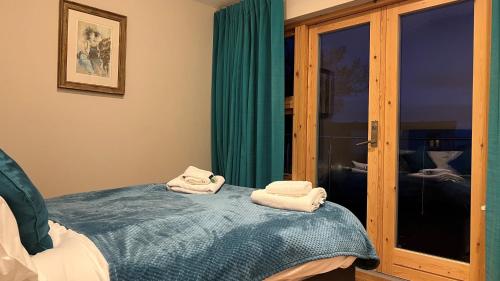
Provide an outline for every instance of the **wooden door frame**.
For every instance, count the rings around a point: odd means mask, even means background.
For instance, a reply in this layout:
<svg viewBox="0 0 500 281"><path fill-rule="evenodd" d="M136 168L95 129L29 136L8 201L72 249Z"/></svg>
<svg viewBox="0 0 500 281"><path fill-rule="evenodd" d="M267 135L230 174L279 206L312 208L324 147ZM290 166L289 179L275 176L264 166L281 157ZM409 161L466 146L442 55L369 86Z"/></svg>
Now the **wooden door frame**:
<svg viewBox="0 0 500 281"><path fill-rule="evenodd" d="M294 108L293 131L292 160L292 180L306 180L306 140L307 126L306 122L307 106L307 102L308 48L309 28L305 25L300 25L293 28L295 37L294 76L294 91L293 100Z"/></svg>
<svg viewBox="0 0 500 281"><path fill-rule="evenodd" d="M471 202L470 263L467 263L396 248L397 214L398 157L399 89L399 21L400 15L453 3L460 2L456 0L428 0L424 1L402 2L388 7L386 19L387 33L386 52L387 56L386 67L386 90L385 100L386 140L385 147L384 198L383 221L384 229L382 271L392 275L412 280L484 280L484 257L485 253L484 244L484 212L480 209L485 203L487 148L487 126L489 75L489 57L490 17L491 5L489 0L475 0L474 7L474 47L472 121L473 138L472 143Z"/></svg>
<svg viewBox="0 0 500 281"><path fill-rule="evenodd" d="M485 280L485 215L483 209L486 199L486 182L488 115L490 46L491 40L491 0L475 0L474 31L473 131L475 137L472 142L472 172L471 215L471 228L470 238L471 263L465 265L458 263L452 275L456 274L465 271L464 280ZM309 147L311 132L316 132L316 128L309 128L307 120L311 118L311 99L315 107L317 101L310 98L311 87L309 71L312 67L312 53L309 47L310 43L310 30L322 23L331 22L374 10L381 9L381 42L380 68L386 71L380 71L379 84L380 92L386 94L389 90L391 80L388 69L394 66L387 62L385 55L391 51L385 50L388 24L386 23L388 10L397 5L404 5L410 3L428 3L427 0L380 0L372 2L357 4L332 10L332 12L304 20L291 22L286 25L287 30L295 30L295 74L293 103L294 111L293 179L307 179L315 181L315 177L311 177L311 171L307 177L307 164L310 159L306 156L313 148ZM385 182L389 174L397 170L393 166L380 169L379 182L379 194L383 194L382 202L379 202L378 213L382 218L383 224L379 224L378 237L372 240L378 245L377 251L382 258L382 263L379 269L385 272L407 277L416 280L452 280L446 277L429 273L401 265L393 266L389 272L387 267L391 267L384 258L389 245L389 238L381 229L388 224L387 219L391 219L390 204L394 204L396 187L395 182ZM384 117L379 119L380 124L379 145L384 147L379 157L385 161L390 153L395 153L397 144L389 132L396 129L397 124L382 123L397 112L397 98L387 94L381 101L380 108L380 114ZM420 260L409 261L414 267L421 266L423 261L424 269L446 267L447 261L430 256L431 262ZM414 257L404 252L396 252L398 258L405 259Z"/></svg>
<svg viewBox="0 0 500 281"><path fill-rule="evenodd" d="M375 9L369 11L337 19L310 27L309 32L309 58L307 104L307 112L306 171L305 175L307 180L311 181L315 186L317 178L317 129L318 82L317 73L319 68L318 59L319 37L321 34L369 23L370 25L370 39L369 96L368 123L373 120L379 121L379 132L383 132L384 128L384 121L379 117L383 116L383 108L384 104L382 99L381 82L382 81L380 76L382 64L381 65L382 53L380 38L384 38L381 35L381 9ZM371 168L381 166L383 159L383 134L379 133L378 146L375 148L368 144L368 161L369 165L367 179L367 217L366 226L369 237L375 242L378 254L383 250L379 241L381 238L382 224L378 223L382 217L382 187L380 183L380 176L382 176L379 169ZM371 136L371 129L368 125L368 136Z"/></svg>

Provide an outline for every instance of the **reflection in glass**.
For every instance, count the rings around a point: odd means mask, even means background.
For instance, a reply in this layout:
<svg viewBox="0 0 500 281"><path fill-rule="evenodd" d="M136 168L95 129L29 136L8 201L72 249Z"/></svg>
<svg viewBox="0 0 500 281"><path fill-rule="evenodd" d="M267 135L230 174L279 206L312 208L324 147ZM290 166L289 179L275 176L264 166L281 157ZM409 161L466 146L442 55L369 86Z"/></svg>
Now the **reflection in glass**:
<svg viewBox="0 0 500 281"><path fill-rule="evenodd" d="M295 39L293 35L292 36L286 37L285 40L285 92L285 96L293 96L294 76L294 55Z"/></svg>
<svg viewBox="0 0 500 281"><path fill-rule="evenodd" d="M284 173L290 175L292 174L292 154L293 132L293 114L289 114L285 115L285 138L284 159Z"/></svg>
<svg viewBox="0 0 500 281"><path fill-rule="evenodd" d="M401 16L400 69L400 96L398 208L397 247L452 259L468 262L469 256L471 143L473 37L473 0L459 3Z"/></svg>
<svg viewBox="0 0 500 281"><path fill-rule="evenodd" d="M318 120L318 185L324 187L328 193L328 200L341 204L351 210L366 227L367 181L367 146L358 146L354 144L367 140L368 124L368 103L370 28L368 24L365 24L320 35L320 64L319 87Z"/></svg>

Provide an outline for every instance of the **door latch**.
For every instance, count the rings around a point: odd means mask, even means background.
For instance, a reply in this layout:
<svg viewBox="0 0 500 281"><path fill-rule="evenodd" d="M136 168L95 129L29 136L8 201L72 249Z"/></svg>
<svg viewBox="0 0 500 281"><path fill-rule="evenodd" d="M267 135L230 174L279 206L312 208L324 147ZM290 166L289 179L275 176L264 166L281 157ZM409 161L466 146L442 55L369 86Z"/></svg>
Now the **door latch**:
<svg viewBox="0 0 500 281"><path fill-rule="evenodd" d="M370 129L371 135L370 140L369 140L362 142L356 144L356 146L365 145L365 144L369 144L373 147L377 147L378 141L378 121L374 120L376 121L371 121L371 131Z"/></svg>

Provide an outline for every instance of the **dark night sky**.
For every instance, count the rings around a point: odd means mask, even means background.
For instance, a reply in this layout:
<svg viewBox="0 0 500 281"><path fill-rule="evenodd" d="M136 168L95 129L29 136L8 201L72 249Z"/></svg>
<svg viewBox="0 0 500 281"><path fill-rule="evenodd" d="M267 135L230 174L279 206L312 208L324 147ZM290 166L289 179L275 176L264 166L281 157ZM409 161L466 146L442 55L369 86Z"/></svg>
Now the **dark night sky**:
<svg viewBox="0 0 500 281"><path fill-rule="evenodd" d="M402 122L456 121L457 129L471 129L473 61L473 1L467 1L461 3L404 16L401 20L401 46L400 109Z"/></svg>
<svg viewBox="0 0 500 281"><path fill-rule="evenodd" d="M370 33L370 28L368 24L362 25L325 34L320 37L320 51L321 55L320 62L321 68L325 68L333 71L344 66L350 66L354 60L359 58L363 65L368 67L369 63ZM335 111L329 118L331 122L367 122L368 116L368 89L365 91L342 96L335 95L333 103L341 101L343 106ZM347 48L345 55L338 65L332 65L328 63L330 57L335 50L343 47ZM368 84L368 80L365 82Z"/></svg>
<svg viewBox="0 0 500 281"><path fill-rule="evenodd" d="M421 122L452 121L456 122L456 129L471 129L472 76L473 20L473 0L402 16L401 21L401 61L400 84L400 109L402 122ZM347 51L345 57L341 60L340 65L350 65L354 59L359 58L367 66L369 58L369 26L363 25L321 35L321 67L331 69L336 68L325 62L329 54L336 48L346 47ZM328 118L332 122L366 122L368 108L367 91L339 97L335 95L334 102L342 99L343 106Z"/></svg>

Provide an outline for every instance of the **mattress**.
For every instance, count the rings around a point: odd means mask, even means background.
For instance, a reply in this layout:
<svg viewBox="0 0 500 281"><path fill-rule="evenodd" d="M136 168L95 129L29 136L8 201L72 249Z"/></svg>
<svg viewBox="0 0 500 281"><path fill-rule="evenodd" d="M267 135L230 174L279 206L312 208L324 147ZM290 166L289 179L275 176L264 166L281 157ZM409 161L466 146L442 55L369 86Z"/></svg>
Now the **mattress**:
<svg viewBox="0 0 500 281"><path fill-rule="evenodd" d="M39 274L39 281L110 281L108 264L102 254L91 240L87 237L72 230L66 228L57 223L49 221L50 230L49 234L53 240L54 248L34 255L32 259L36 266ZM290 268L265 279L267 281L282 281L302 280L311 276L324 273L339 268L346 268L352 265L356 258L352 256L339 256L332 258L322 259L310 262Z"/></svg>

